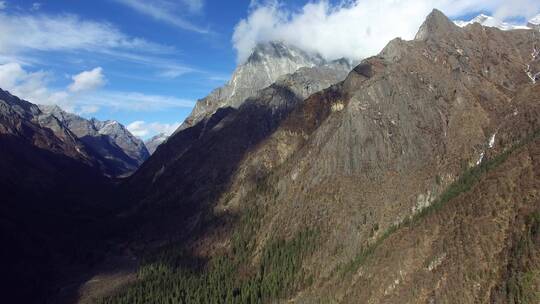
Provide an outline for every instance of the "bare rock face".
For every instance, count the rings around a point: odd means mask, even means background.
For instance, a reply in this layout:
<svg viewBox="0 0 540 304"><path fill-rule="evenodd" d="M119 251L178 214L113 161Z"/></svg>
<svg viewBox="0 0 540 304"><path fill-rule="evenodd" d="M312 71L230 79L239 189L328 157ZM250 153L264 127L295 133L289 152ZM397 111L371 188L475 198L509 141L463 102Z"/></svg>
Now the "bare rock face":
<svg viewBox="0 0 540 304"><path fill-rule="evenodd" d="M152 154L156 151L157 147L162 144L167 140L169 136L164 133L160 133L152 137L146 141L145 140L145 145L149 153Z"/></svg>
<svg viewBox="0 0 540 304"><path fill-rule="evenodd" d="M39 106L42 113L37 115L37 119L42 126L49 128L59 135L63 130L68 129L79 139L94 153L96 158L100 160L102 169L105 173L114 176L120 176L132 173L150 156L143 142L138 138L134 136L121 124L116 121L100 121L95 119L87 120L77 115L65 112L57 106Z"/></svg>
<svg viewBox="0 0 540 304"><path fill-rule="evenodd" d="M322 57L309 54L295 47L289 46L279 42L270 42L268 43L258 44L249 58L235 70L230 81L224 86L215 90L208 96L198 101L191 114L179 129L180 130L193 126L204 118L206 118L213 114L218 108L223 108L228 107L237 108L249 97L254 96L257 92L273 83L281 76L292 73L303 67L310 67L322 65L326 63Z"/></svg>

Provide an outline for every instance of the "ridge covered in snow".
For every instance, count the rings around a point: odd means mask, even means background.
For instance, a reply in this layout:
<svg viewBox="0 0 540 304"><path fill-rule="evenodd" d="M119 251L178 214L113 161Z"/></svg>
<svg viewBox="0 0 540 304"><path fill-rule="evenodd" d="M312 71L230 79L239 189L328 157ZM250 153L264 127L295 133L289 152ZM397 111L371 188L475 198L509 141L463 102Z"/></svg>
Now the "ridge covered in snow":
<svg viewBox="0 0 540 304"><path fill-rule="evenodd" d="M527 29L534 28L534 26L530 26L536 22L540 23L540 14L535 17L529 21L528 25L523 25L506 22L500 20L494 17L483 14L481 14L468 21L460 20L455 20L454 23L460 27L464 27L471 24L478 23L484 26L491 27L495 27L504 30Z"/></svg>

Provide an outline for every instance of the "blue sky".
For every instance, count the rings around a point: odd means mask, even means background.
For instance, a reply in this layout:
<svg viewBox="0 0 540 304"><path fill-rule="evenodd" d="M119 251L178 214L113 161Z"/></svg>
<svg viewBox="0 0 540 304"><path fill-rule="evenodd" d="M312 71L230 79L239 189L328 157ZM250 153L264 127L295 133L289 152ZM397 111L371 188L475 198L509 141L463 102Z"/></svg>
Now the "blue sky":
<svg viewBox="0 0 540 304"><path fill-rule="evenodd" d="M505 19L524 20L540 8L536 0L522 0L508 9L507 1L491 0L427 0L391 1L387 0L325 1L201 0L95 0L91 1L55 0L44 1L6 0L0 2L0 87L35 103L58 104L67 110L89 118L114 119L126 125L137 135L146 138L161 131L172 132L190 112L196 100L205 96L213 89L225 83L239 61L244 59L256 42L279 39L294 44L309 51L318 52L329 59L340 57L363 57L375 54L387 41L396 36L410 39L427 13L436 6L455 18L473 16L479 12L493 13Z"/></svg>
<svg viewBox="0 0 540 304"><path fill-rule="evenodd" d="M4 62L20 61L25 73L43 72L48 74L45 80L50 91L61 91L71 84L73 75L99 67L104 81L93 90L72 98L92 99L87 103L93 105L96 98L110 98L119 99L133 93L132 99L142 99L143 105L130 109L129 103L118 106L107 106L106 99L97 103L105 105L84 108L76 106L82 102L70 100L59 104L88 118L92 116L102 119L115 119L127 125L135 121L144 121L148 123L177 124L188 115L195 100L205 96L214 88L224 83L236 65L235 56L230 39L235 25L247 12L249 1L214 1L210 3L200 2L203 6L190 8L189 2L177 1L170 13L172 17L185 22L187 26L173 23L144 14L121 1L108 0L94 1L8 1L4 2L2 13L14 19L25 16L35 19L43 18L42 23L59 23L70 18L74 19L73 26L81 26L85 22L93 22L92 26L107 25L106 31L112 29L128 39L143 39L148 45L102 48L76 45L72 47L51 47L46 50L40 50L39 37L35 37L37 45L29 48L14 46L12 50L4 50L11 57ZM144 107L144 96L177 98L168 104ZM55 100L39 100L40 94L35 94L34 103L49 103ZM97 29L87 28L88 35L101 35ZM31 24L22 24L18 29L23 30ZM22 37L9 37L13 39L25 39L22 31Z"/></svg>

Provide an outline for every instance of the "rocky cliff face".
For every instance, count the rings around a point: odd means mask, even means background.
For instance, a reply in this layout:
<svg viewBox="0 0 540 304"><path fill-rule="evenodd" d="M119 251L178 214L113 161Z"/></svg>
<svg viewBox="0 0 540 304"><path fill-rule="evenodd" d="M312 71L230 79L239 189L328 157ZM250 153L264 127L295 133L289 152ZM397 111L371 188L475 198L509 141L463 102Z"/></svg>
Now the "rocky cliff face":
<svg viewBox="0 0 540 304"><path fill-rule="evenodd" d="M41 113L37 115L37 121L44 127L49 128L57 134L61 134L66 129L72 133L82 142L86 145L87 149L93 153L95 158L99 160L102 170L107 174L113 176L120 176L132 173L150 156L144 144L141 140L134 136L122 125L116 121L100 121L95 119L87 120L77 115L65 112L57 106L39 106Z"/></svg>
<svg viewBox="0 0 540 304"><path fill-rule="evenodd" d="M152 154L154 153L158 146L165 142L168 138L169 136L164 133L159 133L161 134L156 135L149 139L145 142L145 145L149 153Z"/></svg>
<svg viewBox="0 0 540 304"><path fill-rule="evenodd" d="M536 297L540 267L540 228L539 172L540 88L536 82L539 36L534 30L503 31L476 23L460 28L436 9L429 15L413 41L393 40L376 56L367 59L353 69L342 82L331 85L338 77L320 78L322 66L307 68L282 78L236 107L225 107L173 135L125 185L126 191L141 189L130 197L133 207L124 215L139 218L140 235L153 244L168 244L159 250L163 255L143 268L153 270L165 265L178 271L197 261L210 261L195 272L167 271L154 273L164 282L178 282L174 285L155 286L156 277L142 281L109 301L145 302L135 295L150 291L174 302L187 299L228 299L232 302L439 303L515 303ZM206 282L204 291L181 282Z"/></svg>
<svg viewBox="0 0 540 304"><path fill-rule="evenodd" d="M218 108L223 108L228 107L237 108L249 97L253 96L260 90L272 84L281 76L292 73L303 67L310 67L322 65L326 63L322 57L309 54L297 48L278 42L271 42L257 45L248 59L235 70L230 81L226 85L215 90L208 96L198 101L190 116L186 120L180 128L180 130L193 126L204 118L206 118L213 114Z"/></svg>

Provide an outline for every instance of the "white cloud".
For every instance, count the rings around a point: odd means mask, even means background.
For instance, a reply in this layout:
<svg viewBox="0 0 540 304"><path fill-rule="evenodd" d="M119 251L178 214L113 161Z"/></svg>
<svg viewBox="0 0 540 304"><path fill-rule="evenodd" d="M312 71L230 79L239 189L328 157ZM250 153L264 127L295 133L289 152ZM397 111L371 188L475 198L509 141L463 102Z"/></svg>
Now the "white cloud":
<svg viewBox="0 0 540 304"><path fill-rule="evenodd" d="M191 100L183 99L171 96L146 94L138 92L110 91L100 91L85 96L77 101L79 105L92 105L105 108L108 108L114 111L118 110L138 112L153 111L155 112L181 108L192 108L195 103Z"/></svg>
<svg viewBox="0 0 540 304"><path fill-rule="evenodd" d="M98 106L94 105L83 105L79 107L77 113L81 115L89 114L93 114L99 111L100 108Z"/></svg>
<svg viewBox="0 0 540 304"><path fill-rule="evenodd" d="M78 105L79 99L84 98L86 95L99 87L104 78L101 72L101 68L96 68L90 71L85 71L72 77L73 81L66 89L56 89L50 88L50 83L53 79L52 75L45 71L39 71L31 72L24 69L19 63L13 62L0 65L0 88L6 90L22 99L38 104L55 104L60 106L66 110L72 112L85 112L83 113L97 112L97 105Z"/></svg>
<svg viewBox="0 0 540 304"><path fill-rule="evenodd" d="M154 19L178 27L182 29L204 34L209 33L209 30L194 24L188 21L182 16L175 12L182 9L171 1L161 0L148 1L142 0L114 0L119 3L123 4L140 13L149 16ZM202 0L181 0L190 12L196 12L202 8L203 4Z"/></svg>
<svg viewBox="0 0 540 304"><path fill-rule="evenodd" d="M308 3L299 11L290 12L279 1L266 1L262 3L256 0L251 2L249 16L237 24L232 38L234 46L238 53L238 61L242 62L247 58L256 43L274 40L283 41L309 51L319 53L328 59L335 59L343 57L358 59L377 54L392 38L412 39L426 16L434 8L438 8L451 17L484 11L492 12L496 17L503 19L511 17L531 17L540 10L540 1L536 0L371 0L344 0L339 4L332 5L326 0Z"/></svg>
<svg viewBox="0 0 540 304"><path fill-rule="evenodd" d="M127 129L134 135L140 137L146 138L157 134L164 133L168 135L172 134L180 125L182 123L178 122L169 124L165 123L153 122L149 123L144 121L135 121L127 125Z"/></svg>
<svg viewBox="0 0 540 304"><path fill-rule="evenodd" d="M6 14L0 12L0 54L9 55L32 51L84 51L98 53L104 53L121 50L131 52L135 49L139 52L159 53L161 54L171 52L172 48L141 39L128 36L109 23L97 22L80 19L78 16L66 14L54 16L41 14L36 15ZM23 32L25 37L20 37Z"/></svg>
<svg viewBox="0 0 540 304"><path fill-rule="evenodd" d="M85 54L100 60L119 60L137 63L157 70L155 75L174 78L197 70L181 64L170 56L176 53L173 47L155 43L139 38L129 36L123 33L117 28L109 23L84 20L75 15L19 14L5 13L0 10L0 63L16 62L25 65L47 64L42 58L48 54L54 52L58 53L65 52L77 53L78 58L86 58ZM20 37L23 32L25 37Z"/></svg>
<svg viewBox="0 0 540 304"><path fill-rule="evenodd" d="M172 65L167 67L163 67L163 71L159 73L158 72L158 76L168 78L176 78L185 74L195 71L194 69L188 67L177 65Z"/></svg>
<svg viewBox="0 0 540 304"><path fill-rule="evenodd" d="M7 6L5 1L0 1L0 10L2 10L6 8L6 6Z"/></svg>
<svg viewBox="0 0 540 304"><path fill-rule="evenodd" d="M191 13L200 13L202 10L204 6L204 1L202 0L181 0Z"/></svg>
<svg viewBox="0 0 540 304"><path fill-rule="evenodd" d="M35 2L32 4L31 11L37 11L41 9L42 5L42 3L36 2Z"/></svg>
<svg viewBox="0 0 540 304"><path fill-rule="evenodd" d="M85 71L73 76L72 77L73 83L68 87L69 91L74 92L81 92L85 91L94 90L104 85L106 81L104 76L102 72L102 67L97 67L89 71Z"/></svg>
<svg viewBox="0 0 540 304"><path fill-rule="evenodd" d="M13 94L21 98L35 103L48 104L58 104L68 109L72 109L69 100L69 95L67 92L60 90L52 90L47 87L52 77L48 73L43 71L29 72L23 69L19 63L9 63L7 64L0 65L0 88L10 91Z"/></svg>
<svg viewBox="0 0 540 304"><path fill-rule="evenodd" d="M115 111L162 111L181 108L191 108L195 105L194 101L170 96L145 94L140 92L110 91L97 90L105 81L102 69L98 67L88 71L84 71L72 77L73 82L64 89L50 89L49 84L53 78L48 72L42 71L31 72L27 71L18 63L0 64L0 88L4 89L21 98L37 104L56 104L69 111L81 114L88 113L94 113L103 108Z"/></svg>

